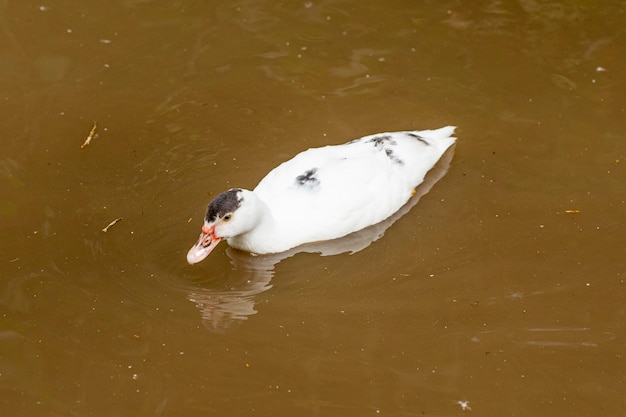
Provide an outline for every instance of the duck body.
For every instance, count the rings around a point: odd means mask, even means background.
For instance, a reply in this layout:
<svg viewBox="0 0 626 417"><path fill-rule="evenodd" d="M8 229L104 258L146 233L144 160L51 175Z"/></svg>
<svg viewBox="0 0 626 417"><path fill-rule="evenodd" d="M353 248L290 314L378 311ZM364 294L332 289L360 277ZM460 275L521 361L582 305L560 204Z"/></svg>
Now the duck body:
<svg viewBox="0 0 626 417"><path fill-rule="evenodd" d="M205 258L220 240L224 239L235 248L259 254L282 252L302 244L338 238L385 220L405 204L428 172L455 141L453 135L455 127L449 126L435 130L390 132L366 136L344 144L310 149L281 164L268 173L252 191L236 188L218 195L208 206L200 238L186 257L191 265Z"/></svg>

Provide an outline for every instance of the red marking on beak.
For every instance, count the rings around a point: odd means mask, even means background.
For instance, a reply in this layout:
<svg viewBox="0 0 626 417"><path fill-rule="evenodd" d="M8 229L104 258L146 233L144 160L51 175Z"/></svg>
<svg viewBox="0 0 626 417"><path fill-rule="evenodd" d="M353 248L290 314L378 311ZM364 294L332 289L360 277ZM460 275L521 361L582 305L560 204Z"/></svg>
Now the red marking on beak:
<svg viewBox="0 0 626 417"><path fill-rule="evenodd" d="M212 240L219 240L219 239L215 234L215 225L208 227L205 225L203 225L202 228L202 232L208 235L210 235Z"/></svg>

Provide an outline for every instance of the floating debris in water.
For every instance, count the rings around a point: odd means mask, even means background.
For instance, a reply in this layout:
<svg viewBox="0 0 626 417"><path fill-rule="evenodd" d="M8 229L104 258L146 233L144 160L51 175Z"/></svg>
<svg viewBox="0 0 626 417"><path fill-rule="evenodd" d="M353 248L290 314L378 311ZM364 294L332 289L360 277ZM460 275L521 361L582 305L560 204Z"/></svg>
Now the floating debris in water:
<svg viewBox="0 0 626 417"><path fill-rule="evenodd" d="M93 121L93 126L88 135L86 139L82 145L81 144L81 149L90 144L91 140L96 136L97 121Z"/></svg>
<svg viewBox="0 0 626 417"><path fill-rule="evenodd" d="M456 402L461 408L464 411L471 411L472 409L469 404L469 401L461 400Z"/></svg>
<svg viewBox="0 0 626 417"><path fill-rule="evenodd" d="M101 230L104 232L107 232L109 229L110 228L123 219L120 217L118 218L117 218L111 222Z"/></svg>

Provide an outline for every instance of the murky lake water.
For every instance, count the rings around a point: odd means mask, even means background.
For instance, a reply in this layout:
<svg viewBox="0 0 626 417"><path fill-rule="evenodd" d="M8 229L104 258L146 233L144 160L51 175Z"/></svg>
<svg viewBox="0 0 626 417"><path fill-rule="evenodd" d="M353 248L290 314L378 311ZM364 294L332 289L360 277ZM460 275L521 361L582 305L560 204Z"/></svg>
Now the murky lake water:
<svg viewBox="0 0 626 417"><path fill-rule="evenodd" d="M478 1L358 2L354 1L220 2L122 0L113 2L41 1L3 1L0 5L1 140L0 175L0 408L5 416L414 416L418 415L551 416L625 416L626 146L626 8L622 2ZM457 124L458 145L432 176L433 188L370 245L354 254L255 257L220 246L205 262L191 268L184 257L196 238L210 196L233 186L252 188L268 170L302 150L383 131L432 128ZM96 120L92 143L81 148Z"/></svg>

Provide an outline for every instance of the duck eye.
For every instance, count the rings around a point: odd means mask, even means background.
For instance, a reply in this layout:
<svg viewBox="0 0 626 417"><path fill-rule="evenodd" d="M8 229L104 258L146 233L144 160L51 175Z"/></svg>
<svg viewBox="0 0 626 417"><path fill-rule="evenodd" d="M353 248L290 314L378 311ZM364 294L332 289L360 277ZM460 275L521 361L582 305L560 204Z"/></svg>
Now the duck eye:
<svg viewBox="0 0 626 417"><path fill-rule="evenodd" d="M228 213L226 214L221 218L225 221L229 221L232 217L232 213Z"/></svg>

